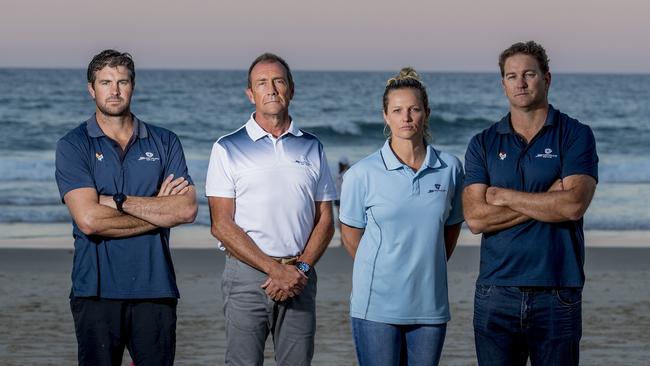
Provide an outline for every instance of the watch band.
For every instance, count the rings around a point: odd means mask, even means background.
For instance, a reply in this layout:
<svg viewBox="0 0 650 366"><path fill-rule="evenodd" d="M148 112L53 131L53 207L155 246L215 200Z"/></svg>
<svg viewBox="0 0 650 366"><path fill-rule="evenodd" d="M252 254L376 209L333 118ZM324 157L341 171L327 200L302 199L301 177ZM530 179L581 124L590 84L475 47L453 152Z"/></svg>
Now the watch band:
<svg viewBox="0 0 650 366"><path fill-rule="evenodd" d="M126 200L127 196L122 193L118 193L114 195L113 194L113 199L116 205L116 207L118 211L123 213L123 205Z"/></svg>

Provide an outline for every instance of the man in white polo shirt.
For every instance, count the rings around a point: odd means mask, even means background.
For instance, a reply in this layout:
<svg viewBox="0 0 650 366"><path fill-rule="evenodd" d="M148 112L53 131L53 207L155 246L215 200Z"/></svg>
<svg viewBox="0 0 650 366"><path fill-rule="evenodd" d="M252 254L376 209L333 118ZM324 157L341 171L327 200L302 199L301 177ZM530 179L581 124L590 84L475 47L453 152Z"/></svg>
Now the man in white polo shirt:
<svg viewBox="0 0 650 366"><path fill-rule="evenodd" d="M247 123L236 131L220 138L213 146L206 181L206 188L211 214L211 230L228 254L222 280L227 346L225 360L227 365L263 365L265 340L272 331L276 362L280 365L310 365L314 349L316 278L314 266L326 248L334 233L331 201L336 198L335 186L325 156L322 145L316 137L297 128L287 111L294 92L294 84L288 64L276 55L265 53L258 57L249 67L247 96L256 109Z"/></svg>

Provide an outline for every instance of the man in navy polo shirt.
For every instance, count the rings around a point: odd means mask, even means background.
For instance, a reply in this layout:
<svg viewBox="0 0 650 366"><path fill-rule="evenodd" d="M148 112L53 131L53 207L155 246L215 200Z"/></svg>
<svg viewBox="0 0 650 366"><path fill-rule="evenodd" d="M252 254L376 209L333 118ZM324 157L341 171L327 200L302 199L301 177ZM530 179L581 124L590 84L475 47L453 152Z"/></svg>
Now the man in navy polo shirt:
<svg viewBox="0 0 650 366"><path fill-rule="evenodd" d="M143 122L130 113L130 102L135 84L134 65L130 55L112 50L105 50L94 57L87 69L88 90L96 105L96 113L58 141L56 155L56 180L62 199L67 206L73 219L73 233L75 249L70 302L78 344L78 360L80 365L120 365L125 345L137 365L173 365L175 350L176 306L179 295L169 248L170 227L194 221L197 210L195 189L188 172L179 138L170 131Z"/></svg>
<svg viewBox="0 0 650 366"><path fill-rule="evenodd" d="M499 60L503 88L510 105L510 113L500 121L477 135L470 141L465 158L466 173L463 200L465 218L472 232L482 233L480 271L475 294L474 327L478 361L480 365L525 365L529 356L533 365L578 365L581 335L581 294L584 281L584 249L583 216L593 196L597 182L597 157L593 133L589 127L560 112L548 103L548 92L551 80L546 52L538 43L530 42L516 43L501 53Z"/></svg>

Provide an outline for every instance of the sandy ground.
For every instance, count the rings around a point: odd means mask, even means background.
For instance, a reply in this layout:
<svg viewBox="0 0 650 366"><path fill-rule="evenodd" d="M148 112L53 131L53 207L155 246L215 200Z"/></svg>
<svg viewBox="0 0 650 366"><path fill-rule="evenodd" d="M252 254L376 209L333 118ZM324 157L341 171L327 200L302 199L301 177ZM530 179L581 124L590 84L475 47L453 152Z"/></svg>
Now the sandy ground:
<svg viewBox="0 0 650 366"><path fill-rule="evenodd" d="M70 249L5 249L0 250L0 365L72 365L76 359L76 343L68 302L72 253ZM647 287L650 276L650 248L588 248L586 270L588 279L584 292L583 316L584 326L581 357L583 365L647 365L650 358L650 292ZM222 252L212 249L177 249L173 251L182 298L178 307L177 365L223 365L224 343L224 326L219 282L224 260ZM330 248L318 265L319 277L315 365L356 365L347 314L352 262L342 248ZM459 247L450 262L449 284L452 315L441 361L442 365L476 365L471 324L473 289L478 263L478 247L469 245ZM270 342L267 347L267 365L274 365ZM60 238L49 236L48 242L60 242ZM128 356L123 363L128 366Z"/></svg>

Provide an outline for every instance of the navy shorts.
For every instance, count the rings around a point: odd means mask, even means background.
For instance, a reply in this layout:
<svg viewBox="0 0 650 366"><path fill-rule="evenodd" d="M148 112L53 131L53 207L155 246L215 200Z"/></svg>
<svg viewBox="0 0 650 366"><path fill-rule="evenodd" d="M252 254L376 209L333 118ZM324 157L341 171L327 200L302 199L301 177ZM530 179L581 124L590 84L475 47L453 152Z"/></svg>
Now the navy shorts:
<svg viewBox="0 0 650 366"><path fill-rule="evenodd" d="M70 303L78 345L78 359L79 365L109 366L121 365L124 349L127 348L135 365L173 365L175 356L176 330L176 315L177 299L173 298L155 299L121 300L105 299L94 297L77 297L71 296Z"/></svg>

